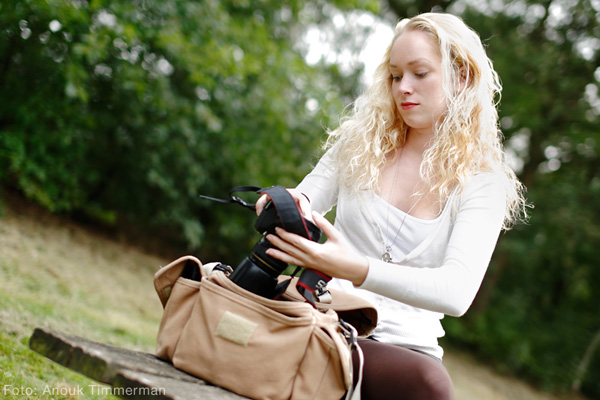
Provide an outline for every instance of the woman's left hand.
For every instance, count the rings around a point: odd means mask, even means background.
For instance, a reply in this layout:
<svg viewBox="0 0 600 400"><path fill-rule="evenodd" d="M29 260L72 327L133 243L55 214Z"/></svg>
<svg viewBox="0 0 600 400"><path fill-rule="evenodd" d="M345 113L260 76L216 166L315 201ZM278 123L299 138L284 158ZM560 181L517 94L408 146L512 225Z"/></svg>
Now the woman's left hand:
<svg viewBox="0 0 600 400"><path fill-rule="evenodd" d="M318 243L288 232L281 228L276 228L277 235L269 234L266 239L275 247L268 250L267 254L286 263L317 270L330 276L350 280L357 286L361 285L366 278L369 266L366 257L359 255L350 247L337 229L323 216L313 211L313 219L315 223L328 238L324 243Z"/></svg>

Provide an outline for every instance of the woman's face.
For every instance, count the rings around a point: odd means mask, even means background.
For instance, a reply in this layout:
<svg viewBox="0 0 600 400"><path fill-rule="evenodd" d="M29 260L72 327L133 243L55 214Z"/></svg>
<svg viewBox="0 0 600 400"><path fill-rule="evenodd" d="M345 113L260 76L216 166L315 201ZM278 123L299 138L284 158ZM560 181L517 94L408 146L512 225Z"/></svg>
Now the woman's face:
<svg viewBox="0 0 600 400"><path fill-rule="evenodd" d="M392 94L396 105L405 123L409 126L411 131L417 131L428 134L432 134L435 124L439 120L446 109L445 95L443 89L442 80L441 57L435 41L429 34L419 30L411 30L401 34L395 41L391 49L390 66L390 71L392 78Z"/></svg>

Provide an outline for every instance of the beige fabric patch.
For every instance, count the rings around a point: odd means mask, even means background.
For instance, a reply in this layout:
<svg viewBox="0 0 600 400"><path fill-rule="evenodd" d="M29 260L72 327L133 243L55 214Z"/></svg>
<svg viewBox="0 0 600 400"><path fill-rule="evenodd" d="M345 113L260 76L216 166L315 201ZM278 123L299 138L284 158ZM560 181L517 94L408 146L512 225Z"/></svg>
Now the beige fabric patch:
<svg viewBox="0 0 600 400"><path fill-rule="evenodd" d="M222 317L216 329L216 335L235 343L245 347L249 344L250 339L258 324L244 318L231 312L226 311Z"/></svg>

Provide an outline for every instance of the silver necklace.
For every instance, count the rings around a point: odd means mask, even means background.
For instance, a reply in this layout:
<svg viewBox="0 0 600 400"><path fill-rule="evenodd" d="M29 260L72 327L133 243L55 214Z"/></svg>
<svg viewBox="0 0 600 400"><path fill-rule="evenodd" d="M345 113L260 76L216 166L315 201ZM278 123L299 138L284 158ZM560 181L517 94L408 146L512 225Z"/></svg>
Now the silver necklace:
<svg viewBox="0 0 600 400"><path fill-rule="evenodd" d="M420 195L410 208L405 214L399 227L391 243L386 246L384 241L384 246L385 250L381 258L384 262L391 263L392 261L391 253L392 247L396 241L408 216L421 199L423 195ZM394 179L390 195L388 199L388 203L386 219L386 234L389 234L389 216L390 210L392 206L392 201L395 188L397 180L399 170L399 166L397 166L394 176ZM402 153L403 149L401 147L401 152L398 156L398 160Z"/></svg>

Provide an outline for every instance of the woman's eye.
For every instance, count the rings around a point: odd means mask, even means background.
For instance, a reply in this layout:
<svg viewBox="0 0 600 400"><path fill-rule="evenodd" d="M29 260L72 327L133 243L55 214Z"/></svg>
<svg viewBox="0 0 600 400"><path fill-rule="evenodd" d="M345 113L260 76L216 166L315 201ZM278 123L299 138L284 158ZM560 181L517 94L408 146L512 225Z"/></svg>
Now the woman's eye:
<svg viewBox="0 0 600 400"><path fill-rule="evenodd" d="M399 81L402 79L402 76L398 75L392 75L392 81L398 82Z"/></svg>
<svg viewBox="0 0 600 400"><path fill-rule="evenodd" d="M427 72L419 72L415 73L415 77L416 76L420 78L424 78L427 74Z"/></svg>

